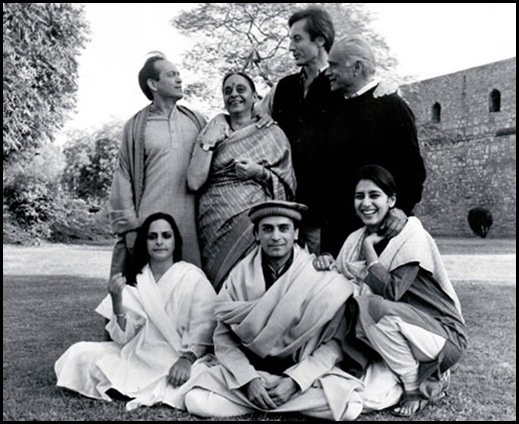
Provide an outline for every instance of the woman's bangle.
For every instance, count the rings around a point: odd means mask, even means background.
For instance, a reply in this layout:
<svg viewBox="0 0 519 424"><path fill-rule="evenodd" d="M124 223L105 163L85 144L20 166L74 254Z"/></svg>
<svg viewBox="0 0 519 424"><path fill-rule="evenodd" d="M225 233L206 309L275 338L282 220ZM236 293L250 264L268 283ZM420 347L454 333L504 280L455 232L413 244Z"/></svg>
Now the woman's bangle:
<svg viewBox="0 0 519 424"><path fill-rule="evenodd" d="M368 264L367 268L368 272L370 270L373 265L374 267L374 265L379 263L379 260L376 260L372 261L372 262Z"/></svg>
<svg viewBox="0 0 519 424"><path fill-rule="evenodd" d="M187 359L192 364L196 361L197 357L194 353L190 352L184 352L180 357L180 358Z"/></svg>

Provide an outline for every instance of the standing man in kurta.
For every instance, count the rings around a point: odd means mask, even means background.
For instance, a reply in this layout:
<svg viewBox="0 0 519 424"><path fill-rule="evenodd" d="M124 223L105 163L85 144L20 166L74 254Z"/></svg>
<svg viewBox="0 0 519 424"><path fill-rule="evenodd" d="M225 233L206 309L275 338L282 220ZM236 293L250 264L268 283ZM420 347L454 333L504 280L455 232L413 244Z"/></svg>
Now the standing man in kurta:
<svg viewBox="0 0 519 424"><path fill-rule="evenodd" d="M184 240L184 259L198 266L201 265L195 218L195 194L188 192L186 179L187 169L197 135L206 123L204 116L176 103L183 97L182 82L179 72L175 66L162 56L153 56L148 59L139 73L139 83L143 92L152 103L133 116L125 125L119 155L119 164L114 176L109 204L109 209L112 229L119 237L114 247L110 275L114 275L124 269L124 263L133 246L137 229L148 216L156 212L168 213L175 217Z"/></svg>

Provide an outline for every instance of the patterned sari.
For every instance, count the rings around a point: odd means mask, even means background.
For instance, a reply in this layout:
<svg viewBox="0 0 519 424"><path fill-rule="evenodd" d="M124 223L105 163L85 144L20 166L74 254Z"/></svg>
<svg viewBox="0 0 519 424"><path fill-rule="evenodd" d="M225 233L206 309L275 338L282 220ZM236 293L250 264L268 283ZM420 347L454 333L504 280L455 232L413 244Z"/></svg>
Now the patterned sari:
<svg viewBox="0 0 519 424"><path fill-rule="evenodd" d="M217 145L213 157L210 173L206 184L199 196L197 223L204 271L217 291L233 266L255 246L252 224L247 215L249 208L256 203L268 200L292 200L295 194L296 184L291 158L291 152L289 142L282 130L276 125L259 129L254 124L232 133ZM249 159L264 167L270 173L270 181L262 183L254 179L242 180L234 174L234 163L243 159ZM223 116L219 115L216 119L221 120Z"/></svg>

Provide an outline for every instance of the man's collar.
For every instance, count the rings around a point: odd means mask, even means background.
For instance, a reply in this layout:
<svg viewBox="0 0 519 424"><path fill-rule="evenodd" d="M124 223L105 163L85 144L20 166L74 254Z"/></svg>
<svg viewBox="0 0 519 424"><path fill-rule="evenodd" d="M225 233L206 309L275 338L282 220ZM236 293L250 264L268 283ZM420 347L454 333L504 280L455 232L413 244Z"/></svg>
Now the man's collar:
<svg viewBox="0 0 519 424"><path fill-rule="evenodd" d="M294 255L294 250L293 248L289 255L286 257L284 262L276 269L272 266L266 254L265 254L262 249L263 262L266 266L276 274L278 275L284 271L290 265Z"/></svg>
<svg viewBox="0 0 519 424"><path fill-rule="evenodd" d="M373 88L378 84L379 84L379 80L377 79L373 79L373 80L369 82L353 94L348 96L344 95L344 99L349 99L357 97L365 93Z"/></svg>
<svg viewBox="0 0 519 424"><path fill-rule="evenodd" d="M301 80L303 81L307 79L307 76L305 70L306 68L302 67L304 68L301 68L300 75ZM314 77L317 77L322 73L328 68L328 65L326 64L319 69L316 76Z"/></svg>

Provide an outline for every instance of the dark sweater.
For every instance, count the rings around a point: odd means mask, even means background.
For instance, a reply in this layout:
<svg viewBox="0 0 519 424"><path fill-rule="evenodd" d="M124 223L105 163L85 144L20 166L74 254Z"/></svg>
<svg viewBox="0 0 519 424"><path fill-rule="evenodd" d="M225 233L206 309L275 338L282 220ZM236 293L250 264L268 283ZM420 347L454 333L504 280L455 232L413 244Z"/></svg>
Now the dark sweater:
<svg viewBox="0 0 519 424"><path fill-rule="evenodd" d="M334 108L339 96L330 90L330 82L323 71L312 81L306 96L304 96L304 81L301 73L290 75L280 80L277 85L273 102L272 116L288 137L292 151L292 160L297 181L296 201L307 205L309 210L305 217L305 222L310 225L321 225L320 210L322 199L323 169L325 165L324 146L330 113Z"/></svg>
<svg viewBox="0 0 519 424"><path fill-rule="evenodd" d="M323 228L321 249L336 256L347 236L362 225L356 216L353 205L356 175L361 167L367 164L377 164L386 168L395 177L397 185L397 206L407 214L411 214L414 207L421 199L426 174L423 160L420 154L414 115L403 99L395 93L374 99L373 94L376 87L359 96L351 99L341 99L331 117L326 146L326 157L323 211L324 224Z"/></svg>

